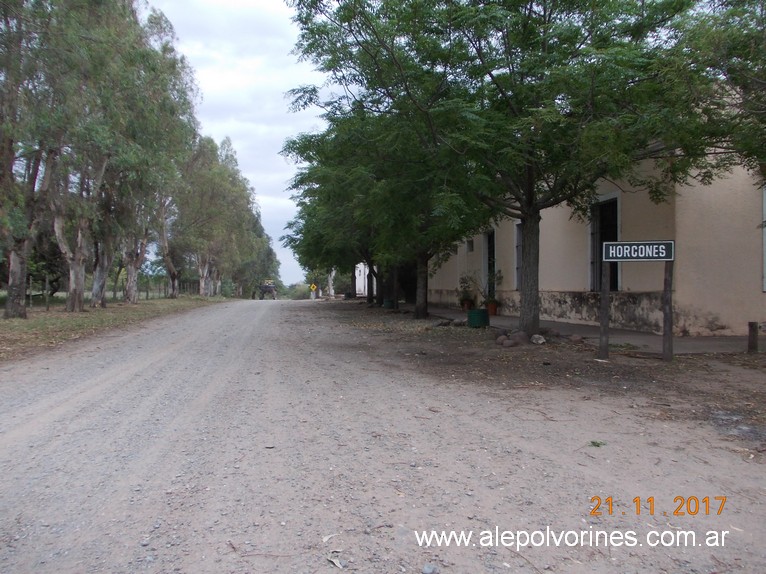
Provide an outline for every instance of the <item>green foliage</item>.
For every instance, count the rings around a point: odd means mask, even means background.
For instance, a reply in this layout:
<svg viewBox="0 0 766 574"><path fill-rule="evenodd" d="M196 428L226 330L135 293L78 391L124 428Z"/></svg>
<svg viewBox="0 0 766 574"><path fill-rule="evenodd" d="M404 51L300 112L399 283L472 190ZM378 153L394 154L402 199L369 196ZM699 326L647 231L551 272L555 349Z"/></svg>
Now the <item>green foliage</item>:
<svg viewBox="0 0 766 574"><path fill-rule="evenodd" d="M288 287L285 294L285 298L292 300L306 300L311 298L311 291L309 285L305 284L293 284Z"/></svg>
<svg viewBox="0 0 766 574"><path fill-rule="evenodd" d="M227 279L222 281L221 290L221 296L229 298L233 297L235 294L235 285L232 280Z"/></svg>
<svg viewBox="0 0 766 574"><path fill-rule="evenodd" d="M709 115L715 116L727 141L719 147L735 150L743 162L764 180L766 176L766 7L762 0L717 0L709 4L706 9L694 12L686 21L684 29L683 56L694 67L705 71L711 79L714 89L706 103Z"/></svg>
<svg viewBox="0 0 766 574"><path fill-rule="evenodd" d="M351 278L351 273L336 273L334 280L334 288L336 295L343 295L354 292L352 283Z"/></svg>
<svg viewBox="0 0 766 574"><path fill-rule="evenodd" d="M465 166L439 145L423 144L426 126L416 118L353 110L326 115L330 126L323 134L299 136L286 143L284 153L303 165L292 184L299 210L298 216L287 226L291 233L282 238L285 245L291 247L304 267L351 269L356 262L365 261L387 266L413 260L420 254L434 255L449 250L454 243L469 234L486 220L483 207L464 191L471 187Z"/></svg>
<svg viewBox="0 0 766 574"><path fill-rule="evenodd" d="M341 0L337 2L291 0L301 32L296 50L328 74L328 84L344 86L344 93L322 103L318 89L306 87L296 91L296 106L321 105L335 130L339 121L356 121L355 130L368 130L351 155L356 170L347 165L344 176L362 170L363 182L348 199L364 196L358 220L370 220L374 234L369 249L387 262L412 250L436 256L462 235L496 217L513 217L523 223L522 328L531 333L539 326L538 273L540 212L565 202L587 217L601 180L624 181L660 202L672 194L676 184L696 179L706 184L731 164L732 155L708 153L728 141L717 106L711 100L717 83L704 68L693 66L684 48L682 23L697 3L691 0L583 2L579 0L378 1ZM324 156L308 154L298 156L317 174L331 167ZM300 217L288 244L303 249L301 238L310 217ZM311 199L325 195L328 182L310 177ZM355 183L338 180L335 185L346 190Z"/></svg>
<svg viewBox="0 0 766 574"><path fill-rule="evenodd" d="M211 138L200 138L183 167L179 184L172 200L172 209L167 212L168 255L177 269L194 268L201 282L220 274L226 276L239 285L243 297L248 297L263 279L278 277L278 262L268 237L265 233L254 200L254 193L249 183L240 172L235 152L227 138L219 147Z"/></svg>
<svg viewBox="0 0 766 574"><path fill-rule="evenodd" d="M126 262L140 252L139 246L168 232L167 225L179 215L178 205L198 191L182 181L182 172L200 143L194 107L198 95L191 68L175 48L173 26L161 12L151 9L142 21L143 10L134 0L95 2L88 0L37 2L24 0L0 5L3 27L0 37L0 102L0 246L19 253L22 267L16 271L22 284L27 271L22 266L36 236L49 234L53 222L58 221L56 239L71 265L98 264L104 279L117 252L122 251ZM252 190L240 174L230 140L225 140L206 177L197 169L195 185L220 178L223 216L230 222L196 227L201 238L188 231L182 241L206 245L215 253L217 277L224 273L233 279L247 261L258 261L270 275L276 272L276 259L262 240L264 236L258 213L253 209ZM178 267L184 268L186 254L176 250ZM219 230L228 226L228 234Z"/></svg>

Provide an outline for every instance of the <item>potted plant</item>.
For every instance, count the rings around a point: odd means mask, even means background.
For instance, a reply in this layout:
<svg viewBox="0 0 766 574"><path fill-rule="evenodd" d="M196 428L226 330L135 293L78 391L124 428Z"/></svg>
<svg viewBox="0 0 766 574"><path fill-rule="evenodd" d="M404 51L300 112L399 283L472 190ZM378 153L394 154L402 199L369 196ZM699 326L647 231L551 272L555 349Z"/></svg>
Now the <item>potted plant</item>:
<svg viewBox="0 0 766 574"><path fill-rule="evenodd" d="M496 295L496 289L502 282L503 278L502 271L498 270L488 273L486 281L482 282L476 281L475 285L479 291L482 297L482 304L487 310L489 315L497 315L498 308L502 305L500 300Z"/></svg>
<svg viewBox="0 0 766 574"><path fill-rule="evenodd" d="M475 308L475 297L473 291L473 280L472 276L463 274L460 278L459 283L459 287L456 291L461 308L465 311Z"/></svg>
<svg viewBox="0 0 766 574"><path fill-rule="evenodd" d="M493 316L497 315L497 312L500 305L499 301L493 297L488 297L483 303L487 310L489 315Z"/></svg>

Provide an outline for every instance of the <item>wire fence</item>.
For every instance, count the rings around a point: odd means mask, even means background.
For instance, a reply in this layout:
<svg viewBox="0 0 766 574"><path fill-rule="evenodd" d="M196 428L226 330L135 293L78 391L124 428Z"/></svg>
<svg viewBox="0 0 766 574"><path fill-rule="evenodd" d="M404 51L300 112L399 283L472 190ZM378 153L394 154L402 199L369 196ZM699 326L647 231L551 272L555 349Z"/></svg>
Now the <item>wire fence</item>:
<svg viewBox="0 0 766 574"><path fill-rule="evenodd" d="M65 303L67 295L67 284L52 286L52 281L35 281L30 278L28 282L26 297L26 303L29 308L49 307ZM139 280L139 298L143 300L166 298L170 295L170 286L168 280L164 277L142 276ZM113 302L125 301L126 296L126 285L124 280L114 283L107 289L107 302ZM199 281L181 281L179 285L179 295L199 295ZM84 300L86 305L92 301L92 283L87 283L84 295ZM0 298L5 299L8 294L4 291L0 291Z"/></svg>

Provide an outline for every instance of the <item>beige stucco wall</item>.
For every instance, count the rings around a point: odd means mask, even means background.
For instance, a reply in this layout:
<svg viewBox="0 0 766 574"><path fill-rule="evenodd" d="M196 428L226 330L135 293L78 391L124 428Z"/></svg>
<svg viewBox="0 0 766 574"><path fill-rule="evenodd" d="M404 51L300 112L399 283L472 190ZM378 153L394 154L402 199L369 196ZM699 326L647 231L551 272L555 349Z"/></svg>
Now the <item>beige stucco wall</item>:
<svg viewBox="0 0 766 574"><path fill-rule="evenodd" d="M542 214L540 238L540 289L551 291L585 291L589 289L590 277L590 235L587 223L572 217L572 210L563 204L546 210Z"/></svg>
<svg viewBox="0 0 766 574"><path fill-rule="evenodd" d="M443 305L452 305L456 303L456 298L454 290L458 286L458 282L460 273L460 251L458 250L455 255L441 265L432 277L429 278L429 299L431 302Z"/></svg>
<svg viewBox="0 0 766 574"><path fill-rule="evenodd" d="M693 333L746 334L748 321L766 322L766 295L763 291L764 255L764 232L759 226L763 220L764 208L764 193L744 169L737 172L711 186L702 186L680 189L676 200L677 256L675 267L675 304L679 327Z"/></svg>
<svg viewBox="0 0 766 574"><path fill-rule="evenodd" d="M469 252L467 240L456 246L456 253L438 268L429 279L429 301L439 304L452 306L458 304L457 290L460 284L461 275L472 274L480 281L485 277L486 269L485 265L487 248L485 235L481 234L472 238L473 244L473 250ZM475 303L479 303L479 298L477 294Z"/></svg>
<svg viewBox="0 0 766 574"><path fill-rule="evenodd" d="M619 232L619 241L676 240L675 215L676 207L674 197L669 198L667 202L656 204L651 201L647 193L619 193L618 200L620 221ZM619 287L621 291L635 291L642 292L662 290L664 277L664 262L632 262L619 264L620 272Z"/></svg>
<svg viewBox="0 0 766 574"><path fill-rule="evenodd" d="M465 266L462 268L467 272L476 276L478 280L483 280L483 274L486 270L487 248L485 235L481 234L473 237L473 251L469 251L466 247L465 256Z"/></svg>
<svg viewBox="0 0 766 574"><path fill-rule="evenodd" d="M504 276L500 286L497 289L499 293L511 292L517 289L516 280L516 265L517 267L515 242L516 230L516 222L508 220L503 222L495 228L495 246L496 270L500 270Z"/></svg>
<svg viewBox="0 0 766 574"><path fill-rule="evenodd" d="M766 295L764 291L764 231L758 227L764 217L764 195L745 171L739 172L712 185L683 188L666 203L653 204L646 193L622 191L612 184L604 184L601 190L604 199L618 198L619 240L624 241L655 240L676 240L674 303L676 332L693 334L746 334L748 321L766 322ZM541 226L540 283L543 318L592 323L597 321L597 295L590 292L591 240L589 223L573 218L569 207L559 206L544 211ZM664 263L620 263L620 292L613 295L613 324L637 329L658 331L661 327L659 296L663 286ZM431 302L457 305L455 292L461 274L473 272L482 277L486 270L486 242L483 234L474 237L474 252L468 253L464 242L459 247L457 253L431 280ZM504 280L497 293L509 303L504 311L513 313L518 309L519 297L515 278L516 260L516 221L506 220L496 226L496 268L503 272Z"/></svg>

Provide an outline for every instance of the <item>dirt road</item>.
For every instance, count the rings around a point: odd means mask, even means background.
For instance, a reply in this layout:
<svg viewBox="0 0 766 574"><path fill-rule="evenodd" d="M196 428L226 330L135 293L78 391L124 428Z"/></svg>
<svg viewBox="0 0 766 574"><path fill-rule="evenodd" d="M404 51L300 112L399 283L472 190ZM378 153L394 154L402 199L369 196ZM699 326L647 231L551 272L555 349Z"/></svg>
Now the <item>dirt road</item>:
<svg viewBox="0 0 766 574"><path fill-rule="evenodd" d="M709 424L690 420L662 420L648 397L602 393L587 386L554 388L538 385L522 372L508 372L508 380L488 382L423 367L419 356L455 353L460 344L424 347L415 339L359 327L332 306L317 302L239 301L158 320L127 333L72 344L48 354L0 366L0 572L332 573L340 569L365 573L426 572L697 573L766 572L766 484L764 466ZM466 547L420 547L414 532L435 530L473 536Z"/></svg>

